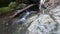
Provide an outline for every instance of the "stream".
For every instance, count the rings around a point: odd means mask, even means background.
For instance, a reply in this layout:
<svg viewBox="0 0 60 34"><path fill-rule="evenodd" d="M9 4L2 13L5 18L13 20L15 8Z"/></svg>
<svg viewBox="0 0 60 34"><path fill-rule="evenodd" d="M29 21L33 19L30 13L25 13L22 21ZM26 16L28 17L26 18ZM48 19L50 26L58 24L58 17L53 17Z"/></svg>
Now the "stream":
<svg viewBox="0 0 60 34"><path fill-rule="evenodd" d="M12 34L12 32L14 32L17 28L18 27L25 23L27 20L29 18L35 14L37 14L37 11L27 11L23 13L23 15L16 18L10 19L10 20L6 18L7 19L2 19L4 18L0 19L0 30L1 28L0 33L3 34L9 34L7 33ZM19 11L21 10L16 10Z"/></svg>

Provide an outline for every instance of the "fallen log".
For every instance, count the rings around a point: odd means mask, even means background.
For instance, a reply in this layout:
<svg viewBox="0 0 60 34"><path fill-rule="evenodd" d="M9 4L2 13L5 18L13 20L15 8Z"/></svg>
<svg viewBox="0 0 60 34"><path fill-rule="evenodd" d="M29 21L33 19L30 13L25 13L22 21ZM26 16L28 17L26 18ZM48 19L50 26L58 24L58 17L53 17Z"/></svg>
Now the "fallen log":
<svg viewBox="0 0 60 34"><path fill-rule="evenodd" d="M28 5L28 6L24 8L19 11L18 11L14 14L11 16L9 17L13 18L18 15L18 14L31 7L37 4L30 4L32 5Z"/></svg>

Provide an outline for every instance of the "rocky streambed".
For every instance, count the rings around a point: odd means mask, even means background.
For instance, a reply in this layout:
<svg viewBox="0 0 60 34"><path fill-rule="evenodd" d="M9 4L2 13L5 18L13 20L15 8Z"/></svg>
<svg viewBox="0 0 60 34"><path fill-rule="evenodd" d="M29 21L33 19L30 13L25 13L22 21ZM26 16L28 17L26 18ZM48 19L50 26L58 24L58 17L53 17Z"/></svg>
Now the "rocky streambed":
<svg viewBox="0 0 60 34"><path fill-rule="evenodd" d="M49 11L48 11L47 15L45 12L44 14L42 13L37 14L37 13L33 11L29 12L28 11L22 14L24 15L13 18L4 17L6 18L0 18L0 33L3 34L60 34L60 6L58 6L54 8ZM46 12L47 12L47 11L46 10Z"/></svg>

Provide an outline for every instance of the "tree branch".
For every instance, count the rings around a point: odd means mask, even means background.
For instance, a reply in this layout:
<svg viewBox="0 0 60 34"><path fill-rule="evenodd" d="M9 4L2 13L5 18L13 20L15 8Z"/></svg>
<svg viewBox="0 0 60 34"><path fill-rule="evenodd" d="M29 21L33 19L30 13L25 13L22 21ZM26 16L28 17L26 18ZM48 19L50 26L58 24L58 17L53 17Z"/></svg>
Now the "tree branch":
<svg viewBox="0 0 60 34"><path fill-rule="evenodd" d="M18 11L13 15L10 17L13 18L14 17L25 10L35 5L36 4L30 4L32 5L28 5L28 6L24 8L19 11Z"/></svg>

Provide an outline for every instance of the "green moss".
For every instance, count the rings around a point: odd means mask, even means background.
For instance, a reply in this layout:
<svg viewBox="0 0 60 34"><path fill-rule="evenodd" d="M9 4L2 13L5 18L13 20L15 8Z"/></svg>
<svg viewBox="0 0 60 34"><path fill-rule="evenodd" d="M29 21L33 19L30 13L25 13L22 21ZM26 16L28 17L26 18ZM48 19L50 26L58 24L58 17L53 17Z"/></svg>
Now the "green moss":
<svg viewBox="0 0 60 34"><path fill-rule="evenodd" d="M2 7L1 9L0 7L0 12L6 12L12 9L9 7Z"/></svg>

